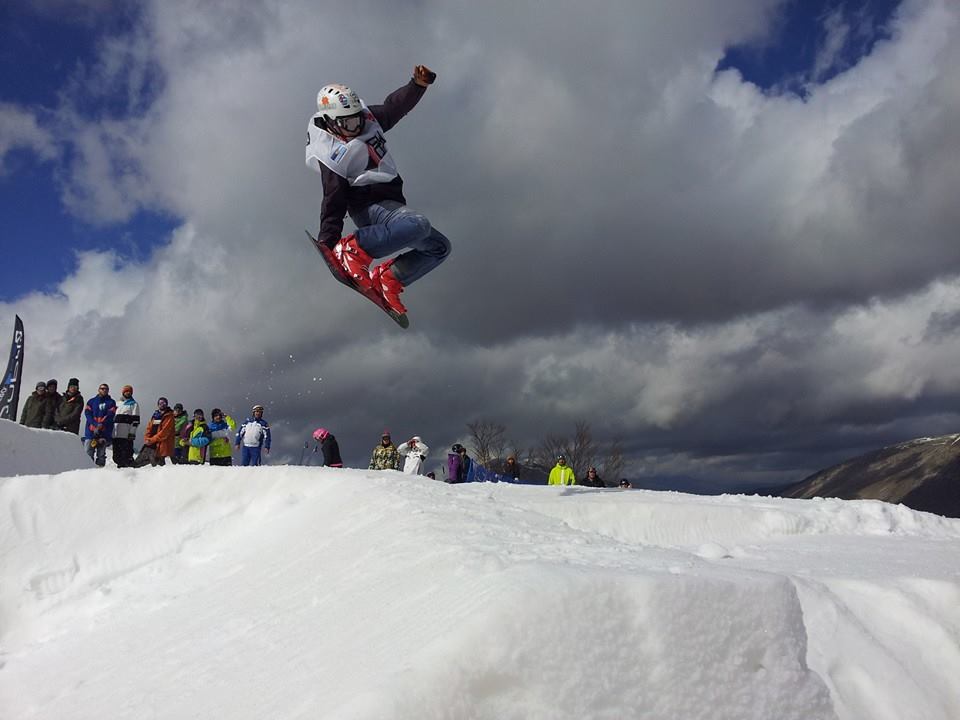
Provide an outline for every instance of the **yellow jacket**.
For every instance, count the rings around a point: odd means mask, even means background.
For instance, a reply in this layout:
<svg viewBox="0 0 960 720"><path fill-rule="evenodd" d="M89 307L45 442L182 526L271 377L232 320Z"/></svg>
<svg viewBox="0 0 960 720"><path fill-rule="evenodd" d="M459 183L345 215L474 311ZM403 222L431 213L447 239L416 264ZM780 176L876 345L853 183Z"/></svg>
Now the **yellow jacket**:
<svg viewBox="0 0 960 720"><path fill-rule="evenodd" d="M211 421L208 425L212 438L209 447L209 458L232 457L232 442L236 429L236 422L230 415L224 415L222 422Z"/></svg>
<svg viewBox="0 0 960 720"><path fill-rule="evenodd" d="M575 478L574 471L568 465L560 465L559 463L551 469L548 481L548 485L571 485L575 484Z"/></svg>
<svg viewBox="0 0 960 720"><path fill-rule="evenodd" d="M201 464L205 462L207 454L207 446L210 442L211 438L210 432L205 421L194 421L192 430L190 434L190 443L188 451L188 462L193 462Z"/></svg>

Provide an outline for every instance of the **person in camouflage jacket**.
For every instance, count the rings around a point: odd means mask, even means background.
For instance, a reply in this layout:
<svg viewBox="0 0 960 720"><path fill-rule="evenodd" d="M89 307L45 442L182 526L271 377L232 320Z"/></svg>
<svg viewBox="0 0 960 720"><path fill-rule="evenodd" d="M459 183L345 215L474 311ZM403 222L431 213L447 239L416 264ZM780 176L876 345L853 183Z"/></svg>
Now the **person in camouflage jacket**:
<svg viewBox="0 0 960 720"><path fill-rule="evenodd" d="M400 468L401 457L398 452L396 447L392 442L390 433L386 431L382 435L380 444L374 447L368 469L375 470L396 470Z"/></svg>

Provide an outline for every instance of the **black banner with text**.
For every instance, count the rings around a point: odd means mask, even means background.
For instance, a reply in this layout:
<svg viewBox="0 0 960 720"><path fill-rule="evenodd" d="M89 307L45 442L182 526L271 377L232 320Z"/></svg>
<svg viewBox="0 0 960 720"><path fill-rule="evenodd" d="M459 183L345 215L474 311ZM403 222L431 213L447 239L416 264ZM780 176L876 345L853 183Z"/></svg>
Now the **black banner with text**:
<svg viewBox="0 0 960 720"><path fill-rule="evenodd" d="M24 330L21 318L16 316L13 336L7 369L0 387L0 418L5 418L16 422L20 390L24 351Z"/></svg>

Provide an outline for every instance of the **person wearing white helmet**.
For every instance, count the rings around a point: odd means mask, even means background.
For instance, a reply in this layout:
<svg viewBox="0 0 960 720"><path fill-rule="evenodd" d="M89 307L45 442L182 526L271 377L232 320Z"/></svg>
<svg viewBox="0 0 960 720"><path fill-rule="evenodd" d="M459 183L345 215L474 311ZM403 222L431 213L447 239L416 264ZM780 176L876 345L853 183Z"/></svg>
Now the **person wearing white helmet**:
<svg viewBox="0 0 960 720"><path fill-rule="evenodd" d="M235 446L241 449L241 466L261 465L261 451L265 450L269 455L271 443L271 431L269 423L263 419L264 407L258 404L253 406L251 415L240 425L236 435Z"/></svg>
<svg viewBox="0 0 960 720"><path fill-rule="evenodd" d="M383 136L417 104L437 75L423 65L416 65L410 82L388 95L383 104L367 106L353 90L342 84L324 84L317 96L318 111L309 119L306 165L322 175L323 195L318 241L330 249L360 290L371 289L382 295L387 306L398 315L407 312L399 296L404 289L439 265L450 253L450 242L424 215L408 207L403 192L403 181ZM344 218L348 213L358 230L342 238ZM372 260L385 257L406 249L403 253L374 267Z"/></svg>

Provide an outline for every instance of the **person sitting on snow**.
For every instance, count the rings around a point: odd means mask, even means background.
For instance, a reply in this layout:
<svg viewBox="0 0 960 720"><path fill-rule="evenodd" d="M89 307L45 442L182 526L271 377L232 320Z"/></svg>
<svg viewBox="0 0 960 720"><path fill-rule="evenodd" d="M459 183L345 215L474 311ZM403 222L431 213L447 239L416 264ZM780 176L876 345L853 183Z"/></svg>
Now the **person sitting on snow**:
<svg viewBox="0 0 960 720"><path fill-rule="evenodd" d="M169 408L167 398L159 397L157 403L157 409L148 421L145 428L143 441L144 445L138 458L138 465L144 465L148 463L154 466L164 466L166 457L172 457L176 433L174 412Z"/></svg>

